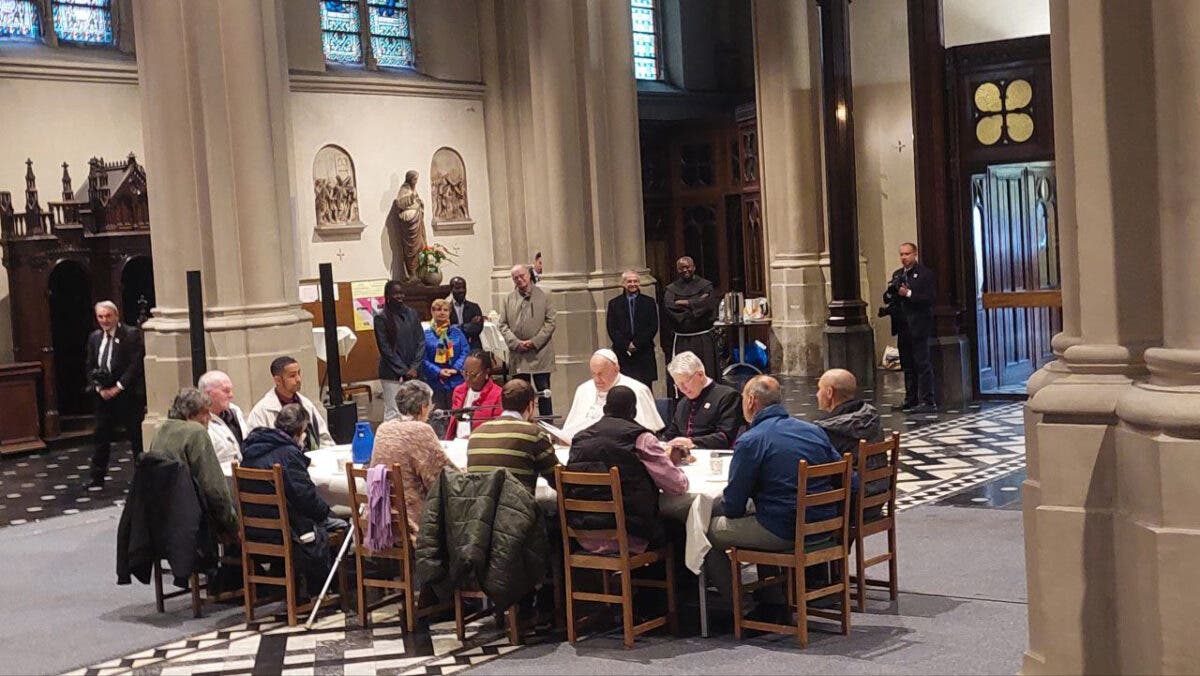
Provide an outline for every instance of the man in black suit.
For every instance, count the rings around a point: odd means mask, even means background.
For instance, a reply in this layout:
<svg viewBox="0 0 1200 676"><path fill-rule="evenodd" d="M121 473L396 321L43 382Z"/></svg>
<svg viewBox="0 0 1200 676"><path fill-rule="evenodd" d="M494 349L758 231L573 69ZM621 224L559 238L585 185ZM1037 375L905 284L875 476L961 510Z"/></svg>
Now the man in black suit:
<svg viewBox="0 0 1200 676"><path fill-rule="evenodd" d="M95 431L94 436L95 448L92 461L90 486L99 487L103 485L109 462L111 445L117 425L123 427L131 445L135 462L143 450L141 427L145 412L145 388L143 368L144 345L140 329L120 323L117 305L107 300L94 305L95 316L99 329L91 333L88 340L86 360L89 388L96 393Z"/></svg>
<svg viewBox="0 0 1200 676"><path fill-rule="evenodd" d="M484 319L482 311L478 304L466 299L467 287L465 279L461 277L455 277L450 280L452 309L450 320L451 325L460 326L468 341L471 351L481 350L482 346L480 337L484 326Z"/></svg>
<svg viewBox="0 0 1200 676"><path fill-rule="evenodd" d="M640 277L638 271L628 270L622 273L623 293L609 302L607 309L607 331L612 343L612 349L617 355L621 373L650 386L657 378L654 343L659 327L657 305L653 299L640 292Z"/></svg>
<svg viewBox="0 0 1200 676"><path fill-rule="evenodd" d="M936 281L932 271L919 263L917 246L909 241L899 246L899 254L902 267L894 272L884 295L884 305L879 312L880 316L891 315L892 334L896 335L902 368L905 376L905 400L901 410L917 413L932 413L937 411L933 385L934 375L930 359L929 342L934 330L933 307L936 296Z"/></svg>

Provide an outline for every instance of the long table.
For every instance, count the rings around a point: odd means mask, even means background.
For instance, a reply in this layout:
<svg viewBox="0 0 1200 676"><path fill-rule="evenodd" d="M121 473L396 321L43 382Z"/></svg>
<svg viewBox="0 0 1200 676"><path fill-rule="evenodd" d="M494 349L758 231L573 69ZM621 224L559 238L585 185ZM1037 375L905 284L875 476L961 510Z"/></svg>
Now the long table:
<svg viewBox="0 0 1200 676"><path fill-rule="evenodd" d="M707 607L705 591L707 583L703 567L704 557L711 548L707 532L715 501L719 499L728 481L730 451L694 449L692 453L697 462L681 467L689 482L689 488L684 494L676 496L661 494L659 503L660 514L684 525L686 538L684 561L688 569L698 575L702 635L707 636ZM351 459L351 447L347 444L317 449L308 453L310 460L309 473L320 495L342 515L348 514L349 493L344 464ZM457 439L442 442L446 455L457 467L465 468L467 463L467 439ZM554 500L554 493L544 479L539 478L537 488L539 502ZM569 447L556 447L556 454L561 464L567 464ZM230 464L226 463L223 468L227 476L231 475ZM714 455L719 459L716 463L712 459Z"/></svg>

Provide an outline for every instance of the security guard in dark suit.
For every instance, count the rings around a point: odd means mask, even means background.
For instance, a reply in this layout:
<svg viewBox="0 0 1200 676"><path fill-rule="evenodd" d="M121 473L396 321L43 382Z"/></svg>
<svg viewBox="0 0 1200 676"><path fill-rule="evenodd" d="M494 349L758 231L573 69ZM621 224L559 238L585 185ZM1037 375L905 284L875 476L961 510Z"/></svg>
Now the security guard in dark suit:
<svg viewBox="0 0 1200 676"><path fill-rule="evenodd" d="M879 316L890 315L892 324L892 334L896 336L901 364L905 378L905 399L902 410L917 413L937 412L933 386L933 371L930 357L929 342L934 330L933 307L936 296L936 280L932 271L917 261L918 247L909 241L899 246L899 256L903 267L894 272L883 297L884 305L879 311Z"/></svg>

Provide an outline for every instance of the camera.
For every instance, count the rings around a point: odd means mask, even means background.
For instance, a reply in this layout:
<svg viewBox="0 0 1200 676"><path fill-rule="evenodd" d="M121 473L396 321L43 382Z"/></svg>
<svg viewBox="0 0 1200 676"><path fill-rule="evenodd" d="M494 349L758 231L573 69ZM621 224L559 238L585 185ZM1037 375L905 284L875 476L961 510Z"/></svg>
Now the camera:
<svg viewBox="0 0 1200 676"><path fill-rule="evenodd" d="M108 369L103 367L99 367L90 371L88 375L89 382L93 387L102 389L111 387L116 384L116 379Z"/></svg>

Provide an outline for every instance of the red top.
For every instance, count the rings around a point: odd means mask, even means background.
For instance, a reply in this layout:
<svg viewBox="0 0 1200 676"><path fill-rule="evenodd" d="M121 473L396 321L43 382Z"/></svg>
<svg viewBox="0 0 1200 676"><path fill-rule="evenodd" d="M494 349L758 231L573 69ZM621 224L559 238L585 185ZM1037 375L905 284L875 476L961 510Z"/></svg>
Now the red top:
<svg viewBox="0 0 1200 676"><path fill-rule="evenodd" d="M502 411L501 399L502 395L502 388L489 378L473 405L479 409L470 413L471 427L472 431L481 424L499 416ZM453 390L451 402L451 409L463 408L469 386L465 381ZM455 440L458 421L456 417L450 417L446 433L446 440Z"/></svg>

